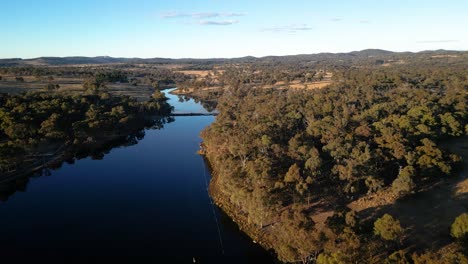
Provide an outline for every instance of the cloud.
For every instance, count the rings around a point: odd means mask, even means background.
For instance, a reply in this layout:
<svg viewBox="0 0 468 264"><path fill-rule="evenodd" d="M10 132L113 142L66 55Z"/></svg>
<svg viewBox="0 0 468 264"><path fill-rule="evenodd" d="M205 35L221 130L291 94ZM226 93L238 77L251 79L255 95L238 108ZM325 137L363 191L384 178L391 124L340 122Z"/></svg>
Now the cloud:
<svg viewBox="0 0 468 264"><path fill-rule="evenodd" d="M289 33L296 33L302 31L308 31L313 30L313 27L309 26L305 24L301 24L303 25L292 25L275 27L265 28L261 29L262 32L271 32L280 33L284 32Z"/></svg>
<svg viewBox="0 0 468 264"><path fill-rule="evenodd" d="M177 18L186 17L190 17L190 15L185 13L173 12L169 12L165 13L162 13L161 16L163 18Z"/></svg>
<svg viewBox="0 0 468 264"><path fill-rule="evenodd" d="M195 12L191 13L173 12L167 12L160 15L163 19L167 19L188 18L193 20L191 22L185 21L189 24L194 24L212 26L226 26L235 24L239 23L239 20L232 20L234 19L229 20L226 18L231 18L245 16L245 13L227 12ZM223 17L226 20L222 20Z"/></svg>
<svg viewBox="0 0 468 264"><path fill-rule="evenodd" d="M344 21L344 19L337 17L338 18L334 18L330 19L330 21L335 22L340 22ZM358 21L360 24L370 24L371 22L371 21L363 19Z"/></svg>
<svg viewBox="0 0 468 264"><path fill-rule="evenodd" d="M239 21L238 20L234 20L216 21L208 21L203 20L198 22L198 24L202 25L213 26L224 26L231 25L239 23Z"/></svg>
<svg viewBox="0 0 468 264"><path fill-rule="evenodd" d="M165 12L167 13L162 13L161 16L163 18L182 18L189 17L197 19L209 18L222 17L236 17L245 16L245 13L225 12L204 12L192 13L172 12Z"/></svg>
<svg viewBox="0 0 468 264"><path fill-rule="evenodd" d="M230 17L239 17L244 16L247 14L243 13L221 13L221 16Z"/></svg>
<svg viewBox="0 0 468 264"><path fill-rule="evenodd" d="M194 13L190 15L194 18L208 18L219 17L220 15L219 13L213 12L204 12L200 13Z"/></svg>
<svg viewBox="0 0 468 264"><path fill-rule="evenodd" d="M435 43L450 43L459 42L459 40L426 40L422 41L417 41L416 43L428 44Z"/></svg>

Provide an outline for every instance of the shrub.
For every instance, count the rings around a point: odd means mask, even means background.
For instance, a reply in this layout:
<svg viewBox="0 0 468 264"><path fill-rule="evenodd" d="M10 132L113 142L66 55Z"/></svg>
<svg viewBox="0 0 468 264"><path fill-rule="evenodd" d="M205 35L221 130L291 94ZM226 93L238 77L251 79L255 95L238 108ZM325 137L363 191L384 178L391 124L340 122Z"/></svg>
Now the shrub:
<svg viewBox="0 0 468 264"><path fill-rule="evenodd" d="M395 219L390 215L389 214L385 214L385 215L375 221L374 226L374 234L380 236L382 239L387 240L395 241L401 238L401 237L403 233L403 229L401 226L399 221Z"/></svg>
<svg viewBox="0 0 468 264"><path fill-rule="evenodd" d="M451 236L457 239L466 239L468 236L468 213L463 213L456 218L454 222L451 226Z"/></svg>

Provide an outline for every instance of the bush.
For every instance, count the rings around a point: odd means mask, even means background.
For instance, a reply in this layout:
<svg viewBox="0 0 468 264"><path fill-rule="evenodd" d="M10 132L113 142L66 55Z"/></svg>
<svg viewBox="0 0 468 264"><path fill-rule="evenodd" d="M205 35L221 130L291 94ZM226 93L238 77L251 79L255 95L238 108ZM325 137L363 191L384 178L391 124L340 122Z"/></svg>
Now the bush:
<svg viewBox="0 0 468 264"><path fill-rule="evenodd" d="M401 195L406 195L410 193L414 189L415 185L412 179L414 175L414 169L412 166L408 166L404 168L403 168L397 178L393 181L392 185L392 189L396 194Z"/></svg>
<svg viewBox="0 0 468 264"><path fill-rule="evenodd" d="M396 241L400 239L403 233L403 229L401 226L399 221L395 219L390 215L389 214L385 214L385 215L375 221L374 226L374 234L380 236L382 239L387 240Z"/></svg>
<svg viewBox="0 0 468 264"><path fill-rule="evenodd" d="M340 252L336 252L334 253L329 254L325 253L321 253L318 257L316 263L319 264L339 264L347 262L345 260L345 259L344 255Z"/></svg>
<svg viewBox="0 0 468 264"><path fill-rule="evenodd" d="M451 236L457 239L467 239L468 237L468 213L463 213L456 218L454 222L451 226Z"/></svg>
<svg viewBox="0 0 468 264"><path fill-rule="evenodd" d="M389 256L388 257L385 261L384 263L387 264L407 264L411 263L409 262L405 253L403 250L398 250L400 251L396 251Z"/></svg>

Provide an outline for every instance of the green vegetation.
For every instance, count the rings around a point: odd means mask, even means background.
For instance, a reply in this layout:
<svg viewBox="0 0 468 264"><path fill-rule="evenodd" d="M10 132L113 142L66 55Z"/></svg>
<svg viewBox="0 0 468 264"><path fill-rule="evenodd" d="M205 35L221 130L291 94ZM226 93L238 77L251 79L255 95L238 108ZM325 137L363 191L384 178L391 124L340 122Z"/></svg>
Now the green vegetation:
<svg viewBox="0 0 468 264"><path fill-rule="evenodd" d="M48 153L52 156L63 153L68 149L76 149L92 144L100 144L111 141L120 136L135 132L146 126L154 125L156 120L160 121L161 117L169 114L172 109L167 103L164 96L153 98L144 103L138 102L128 97L118 96L111 96L105 92L100 90L101 86L97 87L90 87L91 92L84 95L77 94L71 95L57 93L33 92L20 95L0 95L0 175L30 173L41 161L41 155ZM160 116L155 118L149 118L149 115Z"/></svg>
<svg viewBox="0 0 468 264"><path fill-rule="evenodd" d="M454 238L462 240L466 240L468 237L468 213L464 213L456 218L454 222L451 227L451 234Z"/></svg>
<svg viewBox="0 0 468 264"><path fill-rule="evenodd" d="M364 205L355 213L347 207L353 202L370 200L373 196L389 201L394 196L411 200L411 195L428 190L443 179L450 179L456 171L460 158L440 147L440 143L449 138L466 135L468 122L467 93L468 85L466 63L443 63L439 65L428 64L424 61L412 61L407 65L351 67L333 70L334 82L327 89L304 90L259 89L239 81L237 86L226 86L218 103L220 113L215 122L202 133L205 153L215 173L211 188L215 200L252 236L266 247L274 249L281 261L292 262L345 263L370 262L406 263L406 259L415 262L409 254L425 251L424 247L406 238L406 226L401 227L397 215L376 214L378 206ZM463 253L457 249L452 253L461 258Z"/></svg>
<svg viewBox="0 0 468 264"><path fill-rule="evenodd" d="M394 219L391 215L387 214L385 214L385 215L375 221L374 226L374 234L380 236L382 239L391 241L395 241L400 240L402 236L404 231L402 227L401 226L399 221Z"/></svg>

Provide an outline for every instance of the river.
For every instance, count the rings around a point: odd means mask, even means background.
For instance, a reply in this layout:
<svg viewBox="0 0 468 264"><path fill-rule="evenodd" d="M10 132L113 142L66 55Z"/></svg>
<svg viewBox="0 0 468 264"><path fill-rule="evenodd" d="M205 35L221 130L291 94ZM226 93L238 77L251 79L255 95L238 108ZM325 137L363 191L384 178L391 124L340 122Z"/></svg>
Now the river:
<svg viewBox="0 0 468 264"><path fill-rule="evenodd" d="M199 132L214 120L214 116L176 116L174 122L168 123L160 130L146 130L144 138L134 145L113 148L100 161L87 157L70 164L66 163L58 169L51 171L50 176L38 176L29 178L26 183L21 182L13 194L0 203L0 252L3 258L26 259L46 258L51 261L86 263L86 259L104 259L105 263L117 260L132 262L136 260L154 260L146 263L223 263L229 262L242 263L269 263L273 261L269 254L240 231L235 224L212 203L207 192L207 182L210 176L201 157L196 154L200 143ZM203 106L191 100L182 100L166 91L170 104L175 107L175 112L204 112Z"/></svg>

